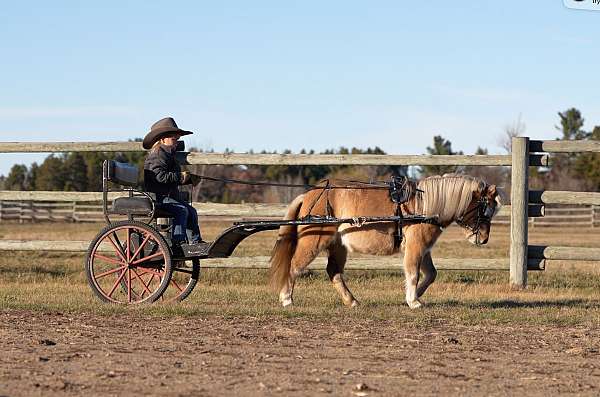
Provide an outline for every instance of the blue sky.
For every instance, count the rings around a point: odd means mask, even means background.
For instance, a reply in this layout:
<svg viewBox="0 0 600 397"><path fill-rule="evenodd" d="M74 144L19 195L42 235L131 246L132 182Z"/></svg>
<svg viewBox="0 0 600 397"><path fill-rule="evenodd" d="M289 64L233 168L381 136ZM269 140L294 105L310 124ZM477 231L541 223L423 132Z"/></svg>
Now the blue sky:
<svg viewBox="0 0 600 397"><path fill-rule="evenodd" d="M600 12L566 9L560 0L500 1L410 1L232 1L214 2L192 1L11 2L4 4L0 19L0 141L116 141L143 136L153 122L170 114L182 128L197 132L186 143L204 149L246 151L316 149L377 146L392 154L420 154L438 133L453 142L453 149L471 153L480 145L495 154L503 151L496 143L505 126L521 116L526 126L525 135L544 140L556 137L557 112L574 106L581 110L589 130L600 123ZM3 154L0 160L0 174L7 174L12 164L43 160L44 154Z"/></svg>

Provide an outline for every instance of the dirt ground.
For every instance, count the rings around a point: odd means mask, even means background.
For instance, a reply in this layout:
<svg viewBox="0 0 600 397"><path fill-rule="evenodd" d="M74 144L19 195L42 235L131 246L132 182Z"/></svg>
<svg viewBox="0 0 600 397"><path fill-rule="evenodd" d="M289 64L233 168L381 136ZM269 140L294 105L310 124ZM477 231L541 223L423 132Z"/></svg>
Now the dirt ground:
<svg viewBox="0 0 600 397"><path fill-rule="evenodd" d="M179 317L167 319L143 316L103 316L6 310L0 314L0 390L1 396L44 395L170 395L174 396L251 395L302 396L307 395L372 396L401 395L554 395L559 394L598 395L600 391L600 330L586 327L485 325L458 326L441 323L423 328L391 321L350 319L345 322L294 318L269 318Z"/></svg>

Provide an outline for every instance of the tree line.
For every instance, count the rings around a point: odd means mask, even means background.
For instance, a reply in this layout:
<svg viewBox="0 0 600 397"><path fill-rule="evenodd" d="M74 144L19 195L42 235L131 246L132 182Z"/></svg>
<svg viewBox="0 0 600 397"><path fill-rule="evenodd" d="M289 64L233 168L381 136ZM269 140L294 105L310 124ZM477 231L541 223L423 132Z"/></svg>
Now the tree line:
<svg viewBox="0 0 600 397"><path fill-rule="evenodd" d="M142 173L146 153L142 152L73 152L56 155L50 155L40 164L34 163L30 166L15 164L6 177L0 177L0 188L4 190L74 191L101 191L102 162L107 159L136 164ZM356 166L352 165L318 166L215 166L194 166L192 171L196 174L218 178L251 181L263 181L302 185L310 185L324 179L360 180L365 182L388 180L394 175L408 175L408 166ZM567 190L600 190L600 153L576 153L553 156L552 167L548 169L531 167L532 188ZM301 187L289 188L258 186L203 180L190 188L194 201L203 201L229 203L248 202L288 202L305 189ZM417 176L425 176L456 172L465 172L508 189L510 184L510 169L506 167L488 167L423 166L416 169ZM571 108L558 113L559 123L556 127L560 134L556 139L571 140L600 140L600 125L588 130L584 130L584 119L578 109ZM433 155L458 155L464 152L452 149L452 143L441 135L434 135L432 145L426 148L427 153ZM505 127L504 134L498 142L509 153L511 137L524 134L525 126L519 118L514 124ZM379 147L363 149L341 147L324 151L319 154L387 154ZM486 148L478 147L475 154L489 154ZM317 154L312 150L302 150L300 154ZM292 154L288 149L284 154Z"/></svg>

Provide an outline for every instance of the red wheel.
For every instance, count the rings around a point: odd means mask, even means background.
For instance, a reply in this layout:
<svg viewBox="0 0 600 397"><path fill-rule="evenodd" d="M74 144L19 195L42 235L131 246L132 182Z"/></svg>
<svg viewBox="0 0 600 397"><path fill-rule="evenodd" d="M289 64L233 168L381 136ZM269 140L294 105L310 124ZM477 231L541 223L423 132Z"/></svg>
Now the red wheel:
<svg viewBox="0 0 600 397"><path fill-rule="evenodd" d="M107 302L131 304L153 302L161 296L169 285L172 272L171 256L169 248L165 240L155 229L148 225L137 221L122 221L111 224L103 229L90 244L87 255L85 264L88 281L94 293L101 299Z"/></svg>
<svg viewBox="0 0 600 397"><path fill-rule="evenodd" d="M171 279L168 287L162 297L165 301L172 302L179 302L187 298L197 284L200 274L200 263L199 259L194 259L190 261L175 261L173 264L173 270Z"/></svg>

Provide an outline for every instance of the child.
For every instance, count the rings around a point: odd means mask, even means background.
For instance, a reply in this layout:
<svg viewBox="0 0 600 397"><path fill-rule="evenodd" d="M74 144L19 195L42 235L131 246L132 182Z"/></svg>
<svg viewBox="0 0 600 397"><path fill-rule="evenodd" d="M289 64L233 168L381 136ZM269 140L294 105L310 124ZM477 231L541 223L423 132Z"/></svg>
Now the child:
<svg viewBox="0 0 600 397"><path fill-rule="evenodd" d="M193 134L193 132L182 130L178 128L173 118L168 117L160 120L153 124L150 131L143 140L143 148L150 151L144 162L144 182L146 191L155 193L157 202L161 208L174 215L172 238L175 253L188 256L206 244L201 238L196 210L184 200L181 200L178 186L191 183L191 175L186 171L182 171L175 157L177 142L181 136Z"/></svg>

